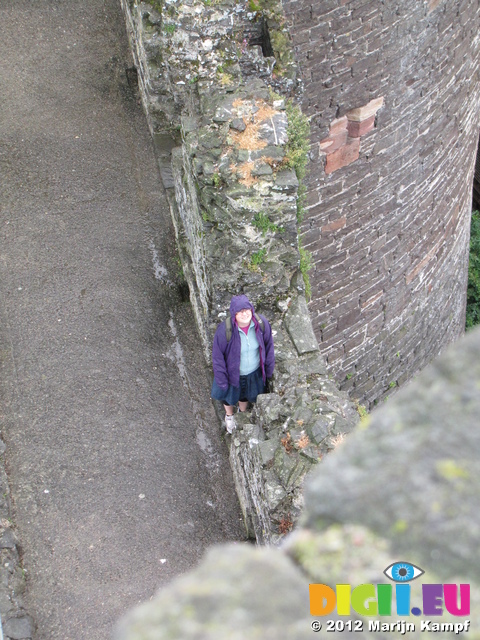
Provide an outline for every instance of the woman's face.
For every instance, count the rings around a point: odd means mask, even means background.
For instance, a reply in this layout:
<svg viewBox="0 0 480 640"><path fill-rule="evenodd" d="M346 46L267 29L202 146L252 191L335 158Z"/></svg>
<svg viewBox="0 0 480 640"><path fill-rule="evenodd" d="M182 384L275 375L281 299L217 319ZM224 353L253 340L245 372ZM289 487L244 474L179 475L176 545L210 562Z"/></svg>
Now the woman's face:
<svg viewBox="0 0 480 640"><path fill-rule="evenodd" d="M251 309L242 309L242 310L238 312L235 316L236 321L239 327L245 327L249 326L252 318L252 313Z"/></svg>

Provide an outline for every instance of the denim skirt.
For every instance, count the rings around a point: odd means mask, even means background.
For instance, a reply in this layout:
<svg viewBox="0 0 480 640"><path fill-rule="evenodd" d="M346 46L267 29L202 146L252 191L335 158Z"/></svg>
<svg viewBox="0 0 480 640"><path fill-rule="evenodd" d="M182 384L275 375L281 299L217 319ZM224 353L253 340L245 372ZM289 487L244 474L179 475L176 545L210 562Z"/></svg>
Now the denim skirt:
<svg viewBox="0 0 480 640"><path fill-rule="evenodd" d="M240 376L240 387L235 387L230 384L227 390L221 389L214 378L211 391L211 397L224 403L225 404L233 406L239 401L248 401L254 403L258 395L265 393L266 390L260 366L256 371L244 376Z"/></svg>

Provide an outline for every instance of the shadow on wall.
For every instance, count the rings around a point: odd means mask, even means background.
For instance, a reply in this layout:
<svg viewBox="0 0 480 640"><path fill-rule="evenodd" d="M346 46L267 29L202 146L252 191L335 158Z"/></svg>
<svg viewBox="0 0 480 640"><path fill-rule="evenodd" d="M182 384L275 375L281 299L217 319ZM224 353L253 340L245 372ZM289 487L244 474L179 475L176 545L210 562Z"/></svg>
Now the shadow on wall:
<svg viewBox="0 0 480 640"><path fill-rule="evenodd" d="M392 584L382 571L400 559L418 566L426 573L411 584L411 604L422 604L422 585L448 583L470 585L470 596L465 587L460 604L464 609L471 601L469 638L480 638L478 532L480 528L480 488L478 479L480 394L480 328L461 339L352 433L310 478L305 490L305 507L301 526L288 537L280 549L255 548L242 544L211 548L199 567L162 590L156 599L130 613L117 628L115 640L164 639L191 639L311 638L314 617L310 616L308 583L331 585ZM377 637L374 630L401 631L395 602L389 617L387 608L373 618L343 614L340 624L358 617L356 638ZM464 616L453 615L442 594L436 604L441 608L430 624L445 624L442 638L457 637L469 628ZM423 638L428 609L423 599L424 615L401 618L410 625L408 638ZM338 610L326 616L337 620Z"/></svg>

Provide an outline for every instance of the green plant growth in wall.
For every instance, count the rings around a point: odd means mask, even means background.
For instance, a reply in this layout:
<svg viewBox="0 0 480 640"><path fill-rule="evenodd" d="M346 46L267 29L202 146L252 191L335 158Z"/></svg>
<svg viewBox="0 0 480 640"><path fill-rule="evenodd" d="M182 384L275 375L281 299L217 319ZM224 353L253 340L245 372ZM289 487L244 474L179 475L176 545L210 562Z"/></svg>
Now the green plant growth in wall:
<svg viewBox="0 0 480 640"><path fill-rule="evenodd" d="M476 325L480 324L480 211L473 211L471 221L470 247L468 277L467 299L466 320L466 328L468 329Z"/></svg>
<svg viewBox="0 0 480 640"><path fill-rule="evenodd" d="M265 260L267 253L267 249L263 248L256 252L251 255L250 261L248 261L246 265L249 270L254 271L260 271L260 266Z"/></svg>
<svg viewBox="0 0 480 640"><path fill-rule="evenodd" d="M163 10L163 6L164 4L163 0L151 0L146 4L148 4L156 11L161 14Z"/></svg>
<svg viewBox="0 0 480 640"><path fill-rule="evenodd" d="M369 414L365 406L358 403L358 401L355 401L357 411L359 415L362 422L366 422L369 416Z"/></svg>
<svg viewBox="0 0 480 640"><path fill-rule="evenodd" d="M286 162L287 166L295 170L299 185L297 200L297 219L299 223L303 219L306 190L304 183L307 169L309 148L310 144L310 126L308 118L303 114L299 106L294 104L292 101L288 101L286 107L288 123L288 141L286 147Z"/></svg>
<svg viewBox="0 0 480 640"><path fill-rule="evenodd" d="M305 295L308 302L311 298L311 285L308 273L312 267L312 254L301 246L299 246L300 258L300 270L302 274L305 286Z"/></svg>
<svg viewBox="0 0 480 640"><path fill-rule="evenodd" d="M283 229L277 225L271 222L267 214L260 212L255 215L253 221L253 226L260 230L264 236L265 236L268 231L274 233L283 231Z"/></svg>
<svg viewBox="0 0 480 640"><path fill-rule="evenodd" d="M293 57L290 39L286 31L279 29L270 31L270 39L276 61L276 64L274 70L274 75L281 76L286 76L288 73L289 67L293 62Z"/></svg>

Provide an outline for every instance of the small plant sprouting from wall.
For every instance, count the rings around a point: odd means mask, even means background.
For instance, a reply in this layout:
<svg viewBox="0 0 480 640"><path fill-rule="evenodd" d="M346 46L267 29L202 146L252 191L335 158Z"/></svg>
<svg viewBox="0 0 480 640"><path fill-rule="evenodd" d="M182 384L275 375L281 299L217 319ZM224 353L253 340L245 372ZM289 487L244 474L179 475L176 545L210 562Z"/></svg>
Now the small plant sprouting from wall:
<svg viewBox="0 0 480 640"><path fill-rule="evenodd" d="M365 406L361 404L358 403L358 401L354 401L356 402L356 408L358 413L360 417L360 421L363 422L367 421L369 414Z"/></svg>
<svg viewBox="0 0 480 640"><path fill-rule="evenodd" d="M249 0L248 3L248 7L249 11L254 12L260 12L261 10L261 5L257 3L253 0Z"/></svg>
<svg viewBox="0 0 480 640"><path fill-rule="evenodd" d="M480 211L473 211L471 221L470 247L468 277L467 298L466 321L466 328L468 329L476 325L480 324Z"/></svg>
<svg viewBox="0 0 480 640"><path fill-rule="evenodd" d="M264 248L252 254L250 260L246 262L247 268L252 271L260 271L260 265L264 262L268 249Z"/></svg>
<svg viewBox="0 0 480 640"><path fill-rule="evenodd" d="M290 99L286 105L287 118L288 122L288 140L286 148L286 153L285 164L295 171L299 184L297 195L297 224L303 220L306 195L306 188L304 182L307 170L310 141L310 126L308 118L303 114L299 106L294 104ZM312 267L312 254L306 250L299 243L300 261L300 268L305 284L305 292L307 301L311 299L311 286L308 274Z"/></svg>
<svg viewBox="0 0 480 640"><path fill-rule="evenodd" d="M218 72L217 70L217 78L219 83L223 86L229 86L233 84L234 82L234 78L232 74L224 72Z"/></svg>
<svg viewBox="0 0 480 640"><path fill-rule="evenodd" d="M300 270L302 274L305 286L305 295L308 302L311 298L311 285L308 273L312 267L312 254L301 246L299 246L300 258Z"/></svg>
<svg viewBox="0 0 480 640"><path fill-rule="evenodd" d="M151 7L160 14L162 13L163 9L163 4L164 6L163 0L149 0L151 1L147 4L150 4Z"/></svg>
<svg viewBox="0 0 480 640"><path fill-rule="evenodd" d="M281 232L282 228L275 224L271 222L268 216L264 212L260 212L255 215L252 224L261 231L264 237L268 231L273 232L271 233Z"/></svg>
<svg viewBox="0 0 480 640"><path fill-rule="evenodd" d="M297 200L297 221L301 222L303 218L306 193L306 188L304 184L304 180L306 175L308 161L310 128L309 120L302 112L299 106L294 104L293 101L287 101L286 108L288 123L288 142L286 148L286 165L295 170L299 185Z"/></svg>

